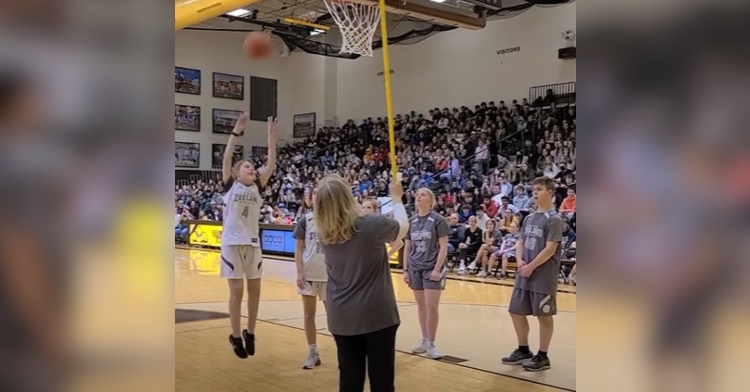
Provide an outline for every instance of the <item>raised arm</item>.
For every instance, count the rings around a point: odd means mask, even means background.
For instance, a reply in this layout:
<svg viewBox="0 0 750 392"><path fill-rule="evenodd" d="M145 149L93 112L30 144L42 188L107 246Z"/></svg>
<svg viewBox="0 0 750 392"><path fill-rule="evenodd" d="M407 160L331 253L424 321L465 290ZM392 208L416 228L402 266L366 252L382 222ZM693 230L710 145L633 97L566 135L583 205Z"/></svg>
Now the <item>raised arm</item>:
<svg viewBox="0 0 750 392"><path fill-rule="evenodd" d="M276 130L279 123L277 118L272 117L268 117L268 156L266 165L260 169L260 174L259 179L263 188L267 185L276 168Z"/></svg>
<svg viewBox="0 0 750 392"><path fill-rule="evenodd" d="M409 229L409 219L402 201L403 195L403 188L400 181L393 181L390 186L391 194L393 205L393 218L399 223L399 231L396 240L403 239Z"/></svg>
<svg viewBox="0 0 750 392"><path fill-rule="evenodd" d="M243 135L249 117L247 112L244 112L238 119L236 124L230 135L224 154L222 164L222 178L225 185L231 177L233 160L234 148L238 141L239 137Z"/></svg>

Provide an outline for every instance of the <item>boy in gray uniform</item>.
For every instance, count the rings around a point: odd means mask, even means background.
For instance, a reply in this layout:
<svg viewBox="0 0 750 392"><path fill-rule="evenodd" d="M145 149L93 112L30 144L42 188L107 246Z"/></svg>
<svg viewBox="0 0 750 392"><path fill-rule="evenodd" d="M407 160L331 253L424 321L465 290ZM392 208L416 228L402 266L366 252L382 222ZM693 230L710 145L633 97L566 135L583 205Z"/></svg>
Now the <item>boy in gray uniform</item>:
<svg viewBox="0 0 750 392"><path fill-rule="evenodd" d="M553 318L557 311L556 304L556 296L561 257L561 248L563 221L557 212L553 209L555 185L549 178L539 177L532 182L534 199L538 207L537 211L524 218L516 253L518 267L514 289L510 303L509 310L518 339L519 346L507 357L501 359L504 364L515 365L521 364L526 371L540 371L549 369L551 365L547 355L554 327ZM529 325L526 317L530 315L537 316L540 326L540 351L534 356L529 349L528 341Z"/></svg>

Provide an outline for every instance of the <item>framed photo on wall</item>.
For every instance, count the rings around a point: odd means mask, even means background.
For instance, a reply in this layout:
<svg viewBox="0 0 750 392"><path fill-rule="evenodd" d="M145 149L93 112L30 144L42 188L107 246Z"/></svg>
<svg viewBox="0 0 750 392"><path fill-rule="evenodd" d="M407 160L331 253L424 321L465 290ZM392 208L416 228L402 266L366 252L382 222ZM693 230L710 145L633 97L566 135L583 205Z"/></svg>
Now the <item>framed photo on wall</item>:
<svg viewBox="0 0 750 392"><path fill-rule="evenodd" d="M240 100L244 99L244 76L226 74L214 72L213 75L213 97L225 98L229 99Z"/></svg>
<svg viewBox="0 0 750 392"><path fill-rule="evenodd" d="M200 95L201 91L201 71L199 70L179 67L175 67L175 92L196 95Z"/></svg>
<svg viewBox="0 0 750 392"><path fill-rule="evenodd" d="M199 168L200 164L200 144L192 142L175 142L175 167L192 168Z"/></svg>
<svg viewBox="0 0 750 392"><path fill-rule="evenodd" d="M265 158L268 154L268 147L255 146L251 146L251 157L256 158Z"/></svg>
<svg viewBox="0 0 750 392"><path fill-rule="evenodd" d="M294 115L293 126L293 138L305 138L310 137L315 135L316 129L316 113L308 113L302 114Z"/></svg>
<svg viewBox="0 0 750 392"><path fill-rule="evenodd" d="M194 106L175 104L175 129L178 130L199 132L201 128L201 111L200 107Z"/></svg>
<svg viewBox="0 0 750 392"><path fill-rule="evenodd" d="M212 144L212 169L221 169L222 167L224 153L226 149L227 145L225 144ZM240 145L235 145L233 157L232 161L232 165L241 160L244 159L244 146Z"/></svg>
<svg viewBox="0 0 750 392"><path fill-rule="evenodd" d="M217 109L213 109L212 118L212 125L213 133L230 134L234 127L238 119L242 114L242 111L231 110Z"/></svg>

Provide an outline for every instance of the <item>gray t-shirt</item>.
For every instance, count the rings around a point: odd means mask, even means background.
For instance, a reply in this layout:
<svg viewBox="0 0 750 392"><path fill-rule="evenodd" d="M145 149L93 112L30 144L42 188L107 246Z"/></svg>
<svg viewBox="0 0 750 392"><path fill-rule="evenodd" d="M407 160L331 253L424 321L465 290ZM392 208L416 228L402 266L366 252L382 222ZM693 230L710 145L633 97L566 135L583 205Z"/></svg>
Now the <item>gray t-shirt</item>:
<svg viewBox="0 0 750 392"><path fill-rule="evenodd" d="M355 226L356 232L351 240L338 244L325 244L321 242L321 249L325 257L329 277L327 295L328 330L335 335L348 336L361 335L381 330L399 324L400 320L394 292L385 244L396 241L400 225L395 220L379 214L368 214L358 218Z"/></svg>
<svg viewBox="0 0 750 392"><path fill-rule="evenodd" d="M516 287L526 290L543 294L556 295L562 250L560 244L562 240L563 221L556 211L548 211L546 212L534 212L524 219L521 231L523 243L523 260L527 263L531 263L534 259L546 246L546 242L551 241L559 243L557 249L550 260L540 265L529 278L525 278L519 274L516 274Z"/></svg>
<svg viewBox="0 0 750 392"><path fill-rule="evenodd" d="M434 269L436 264L439 251L439 237L447 237L450 233L450 229L447 223L443 217L434 211L425 216L416 215L411 218L409 230L406 239L410 240L410 250L409 255L408 268L413 271L430 270Z"/></svg>

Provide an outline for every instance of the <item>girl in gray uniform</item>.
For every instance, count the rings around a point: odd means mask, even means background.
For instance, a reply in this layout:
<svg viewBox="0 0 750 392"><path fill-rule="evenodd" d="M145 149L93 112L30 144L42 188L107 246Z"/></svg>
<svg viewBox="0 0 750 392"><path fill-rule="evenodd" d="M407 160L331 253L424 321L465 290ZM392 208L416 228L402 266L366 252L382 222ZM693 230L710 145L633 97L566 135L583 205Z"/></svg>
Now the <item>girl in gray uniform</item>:
<svg viewBox="0 0 750 392"><path fill-rule="evenodd" d="M363 214L361 206L352 195L350 185L338 175L329 175L321 180L316 187L313 216L328 274L327 298L328 328L336 341L340 376L339 392L361 392L364 388L366 373L370 378L371 392L393 392L395 375L395 351L396 333L400 322L385 244L401 239L408 230L408 217L402 202L403 190L399 181L391 183L391 193L394 205L394 220L381 214Z"/></svg>
<svg viewBox="0 0 750 392"><path fill-rule="evenodd" d="M445 286L446 272L444 266L448 248L448 237L450 230L447 223L443 217L432 210L435 203L435 195L428 189L422 188L417 191L415 201L417 214L411 218L408 235L404 241L404 253L408 256L404 257L404 280L413 291L417 306L422 338L412 352L419 354L425 353L433 359L439 359L443 357L434 345L438 326L439 314L439 304L441 293Z"/></svg>
<svg viewBox="0 0 750 392"><path fill-rule="evenodd" d="M319 297L325 306L328 276L326 269L324 257L321 252L317 234L311 210L299 219L292 235L296 239L295 260L297 271L297 285L303 302L304 324L305 333L310 352L302 368L308 370L321 365L320 355L317 346L316 338L317 334L316 321L317 301ZM310 202L315 199L315 191L313 191Z"/></svg>

